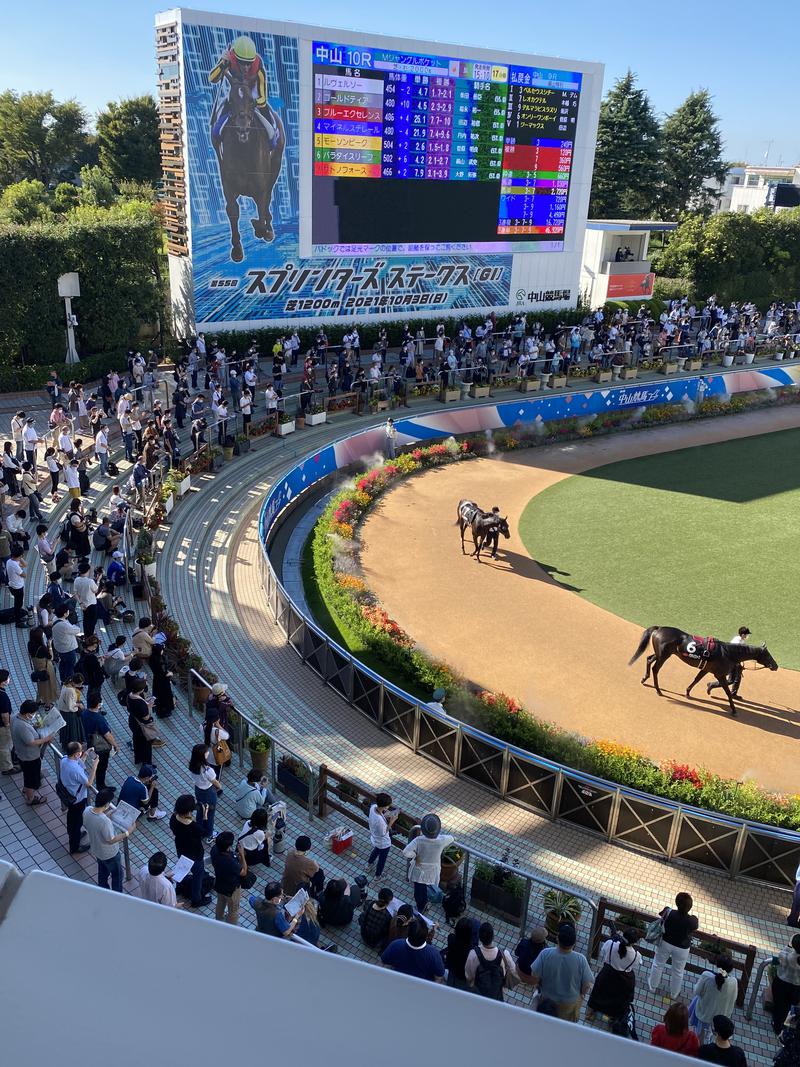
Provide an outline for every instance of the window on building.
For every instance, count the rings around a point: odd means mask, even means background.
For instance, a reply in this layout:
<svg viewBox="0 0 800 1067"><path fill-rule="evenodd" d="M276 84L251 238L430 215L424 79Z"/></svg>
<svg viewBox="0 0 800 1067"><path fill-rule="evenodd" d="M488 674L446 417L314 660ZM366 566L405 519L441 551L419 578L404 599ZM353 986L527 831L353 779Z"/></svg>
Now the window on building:
<svg viewBox="0 0 800 1067"><path fill-rule="evenodd" d="M747 187L757 187L759 183L759 176L754 174L747 176Z"/></svg>

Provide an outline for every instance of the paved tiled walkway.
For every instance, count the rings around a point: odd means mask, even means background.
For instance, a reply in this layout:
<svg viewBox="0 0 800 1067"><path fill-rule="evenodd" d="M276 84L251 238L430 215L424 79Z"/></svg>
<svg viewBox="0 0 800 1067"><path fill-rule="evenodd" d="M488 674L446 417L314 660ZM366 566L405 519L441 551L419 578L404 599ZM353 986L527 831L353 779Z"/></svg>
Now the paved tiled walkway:
<svg viewBox="0 0 800 1067"><path fill-rule="evenodd" d="M346 704L301 663L265 611L259 573L255 516L271 480L298 455L367 421L343 415L332 425L300 433L284 442L261 438L247 455L226 466L220 474L198 479L198 490L174 512L171 532L159 558L161 583L168 604L209 665L228 682L237 704L249 712L262 706L279 741L317 763L324 762L373 788L387 788L404 809L419 813L435 807L447 828L477 849L497 856L508 850L512 863L597 897L603 895L650 912L668 903L680 888L692 892L703 927L771 952L786 942L786 928L781 924L787 895L753 886L743 886L706 872L676 868L534 816L458 779L386 736ZM42 867L85 879L94 877L94 862L84 857L72 858L65 851L66 834L56 798L47 790L48 805L29 810L22 802L17 779L2 779L0 803L0 854L24 869ZM157 753L164 808L171 810L175 796L189 788L188 750L200 737L199 721L191 716L181 694L177 711L163 726L168 745ZM134 872L156 847L175 855L166 822L145 824L131 839L131 859ZM12 700L28 695L25 633L6 628L1 639L17 683ZM751 1062L770 1063L775 1044L759 1017L750 1028L737 1016ZM327 871L350 875L363 868L367 846L364 833L357 834L355 855L322 860ZM665 1008L659 997L637 994L641 1031L646 1034ZM385 878L399 896L410 898L401 860L392 856ZM129 735L123 712L110 691L105 702L118 738L125 741ZM315 851L322 859L327 831L339 821L335 815L310 827ZM108 774L118 786L133 764L125 747ZM289 837L308 827L306 813L290 803ZM331 937L344 951L365 955L351 931ZM225 795L218 812L218 827L236 827L237 821ZM512 942L513 931L497 923L506 944ZM242 924L252 926L251 911L242 908Z"/></svg>

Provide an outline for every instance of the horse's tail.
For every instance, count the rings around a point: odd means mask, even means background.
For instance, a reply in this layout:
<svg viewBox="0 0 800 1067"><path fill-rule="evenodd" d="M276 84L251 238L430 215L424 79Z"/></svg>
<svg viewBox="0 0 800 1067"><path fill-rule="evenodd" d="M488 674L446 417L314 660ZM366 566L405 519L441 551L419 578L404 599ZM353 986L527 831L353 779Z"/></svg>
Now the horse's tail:
<svg viewBox="0 0 800 1067"><path fill-rule="evenodd" d="M638 646L634 654L627 665L631 666L643 654L654 631L658 629L655 625L646 629L643 633Z"/></svg>

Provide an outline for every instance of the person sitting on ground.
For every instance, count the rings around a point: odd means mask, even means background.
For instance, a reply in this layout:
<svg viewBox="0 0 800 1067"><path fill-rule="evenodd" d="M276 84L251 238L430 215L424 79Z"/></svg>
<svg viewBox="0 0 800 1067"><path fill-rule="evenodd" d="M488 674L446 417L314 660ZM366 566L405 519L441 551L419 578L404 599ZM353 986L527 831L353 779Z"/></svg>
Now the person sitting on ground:
<svg viewBox="0 0 800 1067"><path fill-rule="evenodd" d="M359 886L349 884L344 878L330 878L320 898L319 914L320 924L324 926L345 927L351 924L355 910L362 904L362 895Z"/></svg>
<svg viewBox="0 0 800 1067"><path fill-rule="evenodd" d="M380 889L376 900L368 900L364 903L359 920L362 941L369 947L379 952L383 952L388 945L389 933L392 917L389 906L394 898L392 891L385 887Z"/></svg>
<svg viewBox="0 0 800 1067"><path fill-rule="evenodd" d="M150 858L146 864L141 867L138 873L139 885L138 896L143 899L169 907L177 907L177 899L172 879L165 873L168 865L167 857L163 851L157 851Z"/></svg>
<svg viewBox="0 0 800 1067"><path fill-rule="evenodd" d="M246 820L250 819L256 809L260 807L269 808L274 802L273 797L266 783L266 776L260 771L252 768L239 784L234 794L234 801L236 812L241 818Z"/></svg>
<svg viewBox="0 0 800 1067"><path fill-rule="evenodd" d="M144 661L149 660L153 645L153 641L155 633L155 628L149 616L144 616L139 619L138 626L132 636L132 642L135 655Z"/></svg>
<svg viewBox="0 0 800 1067"><path fill-rule="evenodd" d="M295 933L303 918L303 908L293 917L288 917L282 905L284 895L279 882L269 882L264 889L264 895L261 900L255 895L250 896L249 901L256 914L256 927L258 931L269 936L289 938Z"/></svg>
<svg viewBox="0 0 800 1067"><path fill-rule="evenodd" d="M244 824L238 839L243 848L248 867L253 867L259 864L266 866L271 866L270 855L269 818L268 808L258 807Z"/></svg>
<svg viewBox="0 0 800 1067"><path fill-rule="evenodd" d="M504 989L516 970L514 962L508 951L500 948L494 944L494 931L490 922L482 922L478 932L478 945L470 951L465 965L464 972L467 983L476 993L489 999L504 1001Z"/></svg>
<svg viewBox="0 0 800 1067"><path fill-rule="evenodd" d="M699 1046L699 1041L695 1032L689 1028L689 1018L687 1006L681 1002L675 1002L667 1009L662 1023L657 1024L653 1029L651 1035L651 1045L691 1057L696 1056Z"/></svg>
<svg viewBox="0 0 800 1067"><path fill-rule="evenodd" d="M322 892L325 877L324 872L316 861L308 855L311 845L310 837L302 835L296 839L295 847L287 852L284 870L282 878L282 887L287 896L292 897L303 882L309 882L311 886L311 896L317 896Z"/></svg>
<svg viewBox="0 0 800 1067"><path fill-rule="evenodd" d="M123 801L138 809L142 812L147 811L149 820L156 821L163 819L167 812L158 808L159 796L157 785L158 776L154 767L146 763L141 765L136 777L129 775L121 787L119 795L119 802Z"/></svg>
<svg viewBox="0 0 800 1067"><path fill-rule="evenodd" d="M723 1067L747 1067L746 1056L740 1047L732 1045L730 1040L734 1033L734 1024L728 1016L718 1015L712 1019L713 1042L701 1045L696 1057L701 1061L717 1064Z"/></svg>
<svg viewBox="0 0 800 1067"><path fill-rule="evenodd" d="M516 962L517 976L523 984L531 984L531 969L535 960L547 944L547 929L543 926L537 926L532 928L528 936L519 941L514 951Z"/></svg>
<svg viewBox="0 0 800 1067"><path fill-rule="evenodd" d="M106 570L106 578L113 583L115 587L121 587L125 585L127 580L127 574L124 562L125 557L121 551L117 550L112 553L112 558Z"/></svg>
<svg viewBox="0 0 800 1067"><path fill-rule="evenodd" d="M397 939L390 943L381 956L381 961L385 966L407 975L431 981L444 982L445 967L440 951L429 943L425 921L419 919L412 924L405 939Z"/></svg>
<svg viewBox="0 0 800 1067"><path fill-rule="evenodd" d="M103 516L99 524L92 533L92 542L94 549L102 552L107 555L116 550L121 535L110 527L110 516Z"/></svg>

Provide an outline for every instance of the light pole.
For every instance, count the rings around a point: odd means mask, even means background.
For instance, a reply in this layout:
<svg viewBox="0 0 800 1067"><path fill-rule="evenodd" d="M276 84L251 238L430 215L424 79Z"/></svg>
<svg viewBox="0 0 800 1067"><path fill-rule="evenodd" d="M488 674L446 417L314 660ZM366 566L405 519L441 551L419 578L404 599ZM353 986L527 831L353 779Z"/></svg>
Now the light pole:
<svg viewBox="0 0 800 1067"><path fill-rule="evenodd" d="M65 302L67 338L67 346L65 360L66 364L75 364L80 361L75 345L74 329L78 324L77 318L72 311L71 299L80 297L80 291L79 276L77 272L69 272L58 277L58 294Z"/></svg>

